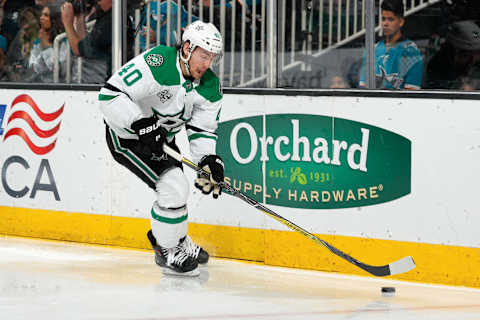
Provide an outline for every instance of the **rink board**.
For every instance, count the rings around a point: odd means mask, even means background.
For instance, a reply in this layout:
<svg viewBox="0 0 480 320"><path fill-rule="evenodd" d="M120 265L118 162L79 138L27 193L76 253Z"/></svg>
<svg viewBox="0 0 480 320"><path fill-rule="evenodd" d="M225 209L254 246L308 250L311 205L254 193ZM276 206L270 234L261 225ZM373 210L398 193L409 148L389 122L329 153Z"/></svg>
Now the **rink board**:
<svg viewBox="0 0 480 320"><path fill-rule="evenodd" d="M479 205L476 200L479 177L480 142L479 111L475 101L452 100L283 96L226 95L220 119L218 152L226 161L226 175L231 183L256 200L354 257L369 264L384 264L411 254L418 268L395 278L419 281L480 287L480 241L476 228L480 223ZM0 194L0 233L7 234L141 248L149 248L145 233L149 228L149 212L155 196L144 184L112 160L104 140L105 131L94 92L3 90L1 98L2 134L0 160L2 179ZM192 188L189 206L189 234L216 256L259 261L268 264L367 275L334 255L327 250L285 227L242 201L226 195L217 200L202 196ZM185 155L189 156L186 137L183 131L177 141ZM184 169L191 182L195 174Z"/></svg>

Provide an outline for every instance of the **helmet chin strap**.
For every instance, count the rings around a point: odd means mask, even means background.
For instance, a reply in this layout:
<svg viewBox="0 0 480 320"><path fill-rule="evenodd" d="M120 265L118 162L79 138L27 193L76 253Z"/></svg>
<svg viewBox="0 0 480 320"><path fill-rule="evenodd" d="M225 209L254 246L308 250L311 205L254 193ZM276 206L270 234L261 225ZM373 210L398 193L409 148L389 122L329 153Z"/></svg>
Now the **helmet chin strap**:
<svg viewBox="0 0 480 320"><path fill-rule="evenodd" d="M187 77L191 77L191 74L189 65L189 61L191 57L192 53L195 48L196 47L190 44L189 45L188 50L188 54L186 58L183 57L183 46L182 46L180 54L180 58L183 63L184 63L186 74Z"/></svg>

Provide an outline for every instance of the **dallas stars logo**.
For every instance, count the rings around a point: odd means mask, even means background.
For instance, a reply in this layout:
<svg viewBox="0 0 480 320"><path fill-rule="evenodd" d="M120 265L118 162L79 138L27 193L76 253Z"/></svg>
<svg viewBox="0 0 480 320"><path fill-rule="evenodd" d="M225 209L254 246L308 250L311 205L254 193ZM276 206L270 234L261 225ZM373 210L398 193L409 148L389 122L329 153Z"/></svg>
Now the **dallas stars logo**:
<svg viewBox="0 0 480 320"><path fill-rule="evenodd" d="M152 109L152 110L159 120L158 120L162 127L164 127L169 132L177 132L180 130L174 131L173 129L177 128L184 124L185 122L189 120L184 117L185 107L182 110L175 114L162 114L157 111L158 110Z"/></svg>
<svg viewBox="0 0 480 320"><path fill-rule="evenodd" d="M162 55L158 54L149 54L146 59L147 64L153 67L158 67L162 65L164 61L164 57Z"/></svg>

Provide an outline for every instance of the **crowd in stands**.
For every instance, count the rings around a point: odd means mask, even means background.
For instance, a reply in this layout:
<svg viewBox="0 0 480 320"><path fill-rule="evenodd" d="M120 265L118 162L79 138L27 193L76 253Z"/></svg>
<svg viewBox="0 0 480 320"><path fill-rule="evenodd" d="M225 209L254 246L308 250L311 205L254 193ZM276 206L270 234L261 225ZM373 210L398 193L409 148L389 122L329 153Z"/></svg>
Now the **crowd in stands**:
<svg viewBox="0 0 480 320"><path fill-rule="evenodd" d="M58 61L60 82L64 82L67 71L66 57L71 54L73 63L69 65L73 75L72 82L93 83L103 83L111 68L111 16L112 0L0 0L0 81L9 81L31 83L50 83L54 81L54 71L55 65ZM92 30L87 30L87 22L95 20ZM81 64L82 72L73 72L78 69L80 61L75 57L82 57ZM81 74L81 82L75 79ZM64 35L56 40L57 36Z"/></svg>
<svg viewBox="0 0 480 320"><path fill-rule="evenodd" d="M193 0L190 21L187 9L189 2L184 0L180 10L176 1L161 1L160 6L160 44L167 44L167 21L170 21L170 44L175 44L177 40L177 16L180 16L181 29L189 23L197 20L203 17L205 21L209 21L211 13L213 16L214 24L219 27L221 13L220 0ZM225 0L225 37L224 46L226 51L230 51L232 46L239 49L241 45L242 16L245 11L245 24L251 28L252 23L257 26L256 31L257 39L260 39L260 15L253 16L252 12L253 0ZM158 2L152 0L148 14L150 17L150 30L147 30L147 7L142 11L141 20L141 29L140 46L141 50L146 50L147 34L149 35L149 43L151 48L156 42L157 20ZM244 32L244 45L246 50L251 50L251 32ZM237 35L233 44L229 39L233 28ZM261 1L257 0L255 4L258 8L261 4Z"/></svg>
<svg viewBox="0 0 480 320"><path fill-rule="evenodd" d="M59 82L64 82L67 71L66 59L69 54L73 59L70 65L71 83L103 83L111 74L112 17L112 0L0 0L0 81L10 81L32 83L46 83L54 81L54 66L59 61ZM208 0L194 1L193 15L189 15L185 7L187 2L178 8L178 1L161 1L159 16L157 1L151 1L148 14L144 0L129 0L127 4L128 10L127 27L128 59L134 55L134 37L138 32L140 41L140 52L157 45L157 23L160 23L160 44L165 44L168 37L171 45L175 45L179 36L176 31L177 27L177 12L180 12L182 29L191 21L198 20L201 7L205 18L209 16L211 6L218 18L220 0ZM139 25L134 26L134 11L137 7L142 9ZM250 6L252 0L235 0L239 7L243 5ZM61 34L66 34L57 42L58 50L54 51L55 38ZM227 9L232 7L232 0L226 0ZM147 15L151 16L148 23L151 29L147 30ZM95 21L92 27L88 27L90 21ZM170 20L170 29L165 23Z"/></svg>
<svg viewBox="0 0 480 320"><path fill-rule="evenodd" d="M408 19L405 15L404 0L382 0L381 5L380 16L381 36L375 46L375 88L386 89L408 89L412 90L425 89L442 89L471 91L480 90L480 1L474 0L456 0L442 1L436 9L441 9L442 14L435 19L437 23L433 29L432 33L422 37L428 39L428 44L422 47L414 40L410 40L407 33L402 31ZM331 76L328 83L329 88L367 87L365 65L366 53L364 52L360 65L359 72L354 73L356 77L350 71L356 68L349 68L349 75L345 72ZM427 24L425 20L421 23Z"/></svg>
<svg viewBox="0 0 480 320"><path fill-rule="evenodd" d="M71 82L92 83L102 84L111 72L112 14L112 0L0 0L0 82L50 83L54 81L54 69L58 60L60 82L65 82L67 72L72 75ZM480 1L464 0L445 1L441 25L446 28L439 28L439 32L431 35L428 48L421 48L402 31L405 23L403 0L383 0L380 16L383 36L376 44L376 67L377 88L394 89L435 89L480 90ZM179 15L181 28L201 17L208 21L213 12L214 24L219 27L221 13L225 12L225 51L239 50L241 46L247 51L252 49L252 36L256 38L255 46L259 45L262 0L225 0L226 8L220 8L220 0L202 0L182 1L180 8L177 1L161 1L160 6L153 0L147 8L144 0L129 0L127 26L128 59L134 56L134 36L139 36L140 52L159 44L175 45L178 40L177 25ZM365 54L357 59L357 67L353 83L347 74L335 74L326 85L331 88L346 88L365 87ZM296 43L292 44L288 36L283 51L300 50L306 38L299 31ZM141 9L140 22L135 26L134 9ZM72 62L67 70L67 58L70 54ZM246 23L247 32L242 31L242 23ZM389 30L395 31L395 36L389 37ZM255 4L257 13L252 15L252 9ZM239 36L230 38L234 32ZM287 11L291 5L287 0ZM96 22L90 27L91 20ZM189 2L193 6L188 10ZM54 41L61 34L65 35Z"/></svg>

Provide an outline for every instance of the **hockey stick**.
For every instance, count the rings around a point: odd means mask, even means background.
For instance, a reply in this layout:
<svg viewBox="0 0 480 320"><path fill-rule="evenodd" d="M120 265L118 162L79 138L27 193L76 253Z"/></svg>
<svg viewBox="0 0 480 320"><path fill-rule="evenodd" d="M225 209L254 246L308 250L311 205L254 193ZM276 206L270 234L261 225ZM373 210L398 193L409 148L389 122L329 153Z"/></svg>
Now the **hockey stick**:
<svg viewBox="0 0 480 320"><path fill-rule="evenodd" d="M338 249L290 221L283 217L251 198L237 190L225 182L221 182L220 185L223 189L229 192L234 196L246 202L260 211L268 215L293 230L298 232L317 243L323 245L333 253L369 273L375 276L386 276L398 274L410 271L416 266L412 258L408 256L387 265L379 266L374 266L363 263ZM209 177L209 173L204 170L191 161L185 158L180 154L166 145L164 145L163 150L171 157L195 170L205 177Z"/></svg>

